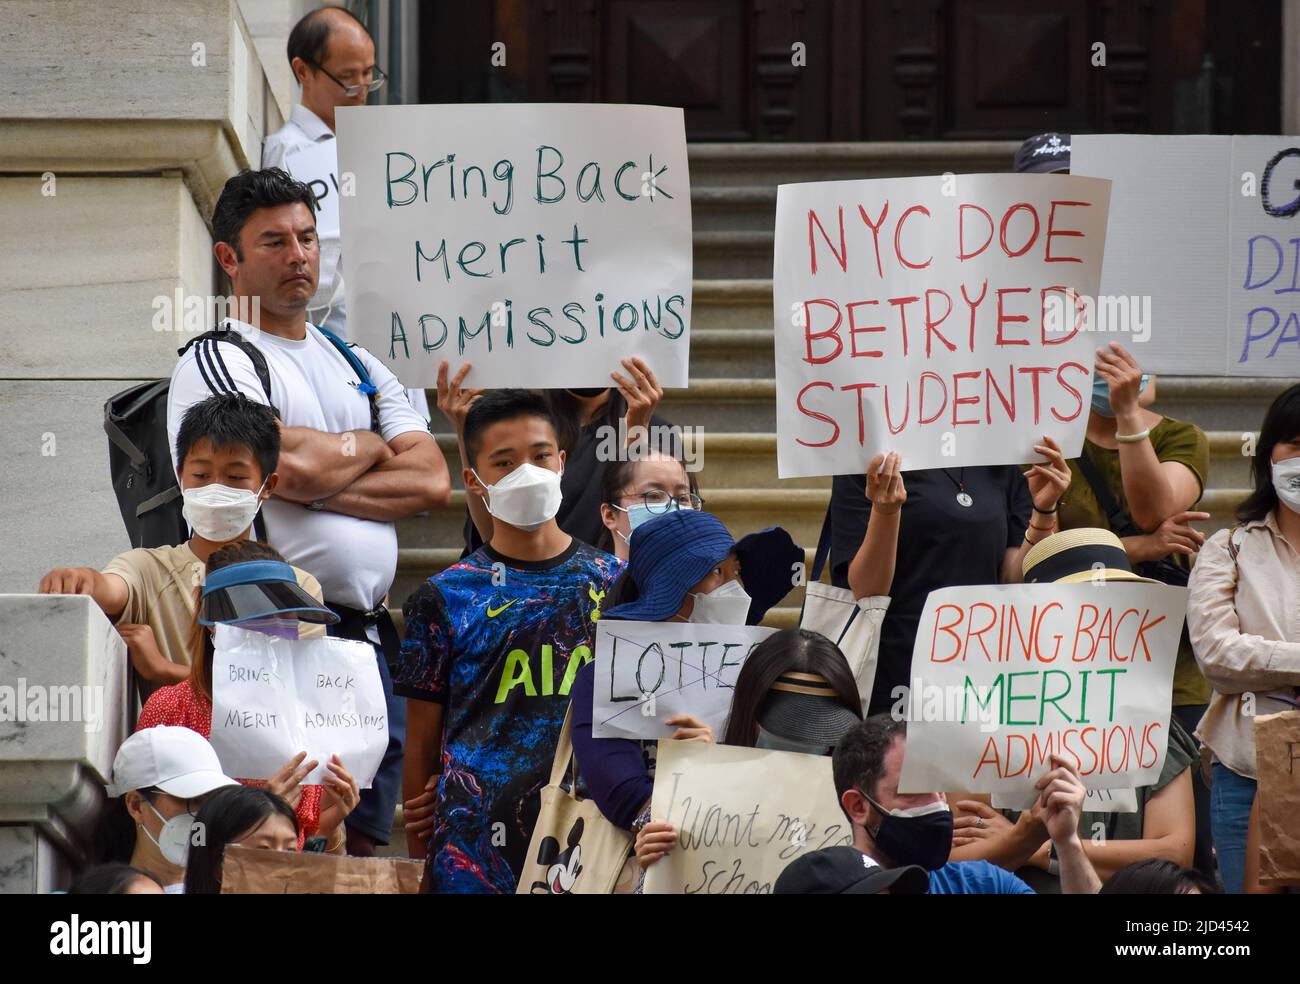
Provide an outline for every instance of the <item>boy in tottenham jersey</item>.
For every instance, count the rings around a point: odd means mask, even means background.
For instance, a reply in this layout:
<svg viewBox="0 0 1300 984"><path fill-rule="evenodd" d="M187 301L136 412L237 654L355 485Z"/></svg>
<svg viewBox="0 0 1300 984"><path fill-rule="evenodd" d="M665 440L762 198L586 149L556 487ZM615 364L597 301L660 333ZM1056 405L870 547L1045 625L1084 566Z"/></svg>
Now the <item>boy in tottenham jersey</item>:
<svg viewBox="0 0 1300 984"><path fill-rule="evenodd" d="M558 448L554 422L543 398L523 390L497 390L482 395L468 411L464 426L465 484L468 495L481 495L494 523L491 542L430 579L408 599L404 608L406 632L394 691L408 698L408 742L404 778L409 846L412 856L427 857L426 888L437 893L514 893L577 672L594 654L595 626L605 594L615 581L621 562L563 533L556 522L564 455Z"/></svg>

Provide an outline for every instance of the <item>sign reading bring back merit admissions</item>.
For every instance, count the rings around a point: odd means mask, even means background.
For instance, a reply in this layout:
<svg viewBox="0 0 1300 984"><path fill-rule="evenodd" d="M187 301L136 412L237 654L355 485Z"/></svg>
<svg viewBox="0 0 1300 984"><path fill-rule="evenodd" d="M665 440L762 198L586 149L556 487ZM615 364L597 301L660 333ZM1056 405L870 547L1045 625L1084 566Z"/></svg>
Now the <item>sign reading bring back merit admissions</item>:
<svg viewBox="0 0 1300 984"><path fill-rule="evenodd" d="M906 469L1023 463L1039 459L1032 447L1049 433L1071 458L1082 447L1098 336L1091 331L1106 231L1110 181L1054 175L951 175L915 178L807 183L779 186L775 232L774 301L779 477L861 474L869 460L880 451L898 451Z"/></svg>
<svg viewBox="0 0 1300 984"><path fill-rule="evenodd" d="M226 774L243 779L266 779L276 774L292 757L304 751L319 764L302 782L320 783L330 756L336 753L361 788L369 788L388 744L387 708L372 646L336 637L288 639L223 624L216 626L214 640L212 715L210 740Z"/></svg>
<svg viewBox="0 0 1300 984"><path fill-rule="evenodd" d="M340 198L343 266L351 337L384 361L407 387L433 387L440 362L472 364L467 387L607 387L622 358L641 355L665 387L687 386L692 266L692 223L683 110L646 106L491 104L342 107L337 111L339 178L355 178L354 193Z"/></svg>
<svg viewBox="0 0 1300 984"><path fill-rule="evenodd" d="M1058 754L1075 766L1088 789L1115 790L1151 784L1159 777L1166 753L1174 666L1186 608L1187 589L1160 583L1113 582L952 587L930 592L917 632L907 699L908 735L899 792L967 791L1028 793L1039 775L1050 770L1049 755Z"/></svg>

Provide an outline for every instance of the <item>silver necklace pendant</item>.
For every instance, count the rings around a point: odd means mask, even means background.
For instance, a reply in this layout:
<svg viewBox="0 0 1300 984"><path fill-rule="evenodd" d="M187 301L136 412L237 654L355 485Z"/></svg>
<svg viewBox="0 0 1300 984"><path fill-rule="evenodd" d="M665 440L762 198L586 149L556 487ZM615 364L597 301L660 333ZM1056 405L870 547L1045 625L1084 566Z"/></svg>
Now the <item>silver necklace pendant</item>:
<svg viewBox="0 0 1300 984"><path fill-rule="evenodd" d="M973 505L973 498L968 493L963 490L958 492L956 496L956 500L961 506L969 508Z"/></svg>

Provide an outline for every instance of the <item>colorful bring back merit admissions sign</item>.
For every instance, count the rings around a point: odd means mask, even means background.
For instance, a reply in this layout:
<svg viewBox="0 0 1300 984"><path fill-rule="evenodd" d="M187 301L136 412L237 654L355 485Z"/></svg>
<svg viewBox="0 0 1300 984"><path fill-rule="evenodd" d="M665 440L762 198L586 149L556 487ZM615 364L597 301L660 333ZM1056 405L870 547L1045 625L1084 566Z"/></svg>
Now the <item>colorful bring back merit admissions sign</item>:
<svg viewBox="0 0 1300 984"><path fill-rule="evenodd" d="M623 358L641 355L665 387L687 386L692 266L692 224L683 110L652 106L491 104L345 107L338 109L338 174L353 176L355 194L340 198L342 251L350 334L411 387L433 387L441 361L472 364L467 387L608 387Z"/></svg>
<svg viewBox="0 0 1300 984"><path fill-rule="evenodd" d="M1149 785L1158 779L1166 755L1174 667L1186 609L1188 589L1158 583L1094 582L952 587L930 592L919 624L912 658L910 692L906 695L908 734L899 790L906 793L948 791L1031 793L1036 779L1051 768L1050 755L1065 757L1089 790L1115 790Z"/></svg>
<svg viewBox="0 0 1300 984"><path fill-rule="evenodd" d="M1039 459L1033 448L1046 433L1058 441L1068 458L1078 456L1083 441L1096 346L1091 299L1098 293L1111 182L1055 175L947 175L927 177L781 185L778 190L773 281L779 473L781 478L860 473L878 451L900 451L905 469L1024 463Z"/></svg>

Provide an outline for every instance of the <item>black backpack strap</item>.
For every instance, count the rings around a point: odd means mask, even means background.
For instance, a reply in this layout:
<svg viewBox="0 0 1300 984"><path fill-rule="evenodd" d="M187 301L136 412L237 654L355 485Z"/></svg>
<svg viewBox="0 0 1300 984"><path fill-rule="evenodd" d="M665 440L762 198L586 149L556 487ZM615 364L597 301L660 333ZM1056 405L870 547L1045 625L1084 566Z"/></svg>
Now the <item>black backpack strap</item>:
<svg viewBox="0 0 1300 984"><path fill-rule="evenodd" d="M1117 501L1091 458L1085 445L1078 459L1080 469L1093 492L1098 503L1106 513L1111 530L1118 536L1123 537L1141 535L1142 531L1137 528L1128 514Z"/></svg>
<svg viewBox="0 0 1300 984"><path fill-rule="evenodd" d="M379 393L364 365L356 355L351 346L330 330L316 325L318 331L327 338L348 362L359 380L358 390L369 399L371 423L371 430L378 434L380 430L380 420L378 403Z"/></svg>
<svg viewBox="0 0 1300 984"><path fill-rule="evenodd" d="M140 518L154 509L161 507L181 496L182 492L179 486L175 484L163 491L140 503L136 509L136 518Z"/></svg>
<svg viewBox="0 0 1300 984"><path fill-rule="evenodd" d="M819 536L811 573L809 578L809 582L819 581L823 570L829 557L831 545L832 521L832 508L829 503L827 509Z"/></svg>
<svg viewBox="0 0 1300 984"><path fill-rule="evenodd" d="M257 347L247 340L241 333L225 326L197 335L178 350L178 356L182 356L192 347L201 341L225 342L236 346L248 357L253 366L268 402L276 416L280 415L272 400L270 375L264 356ZM229 374L214 344L213 349L214 362L205 365L200 353L196 353L196 364L205 382L212 393L239 392Z"/></svg>

